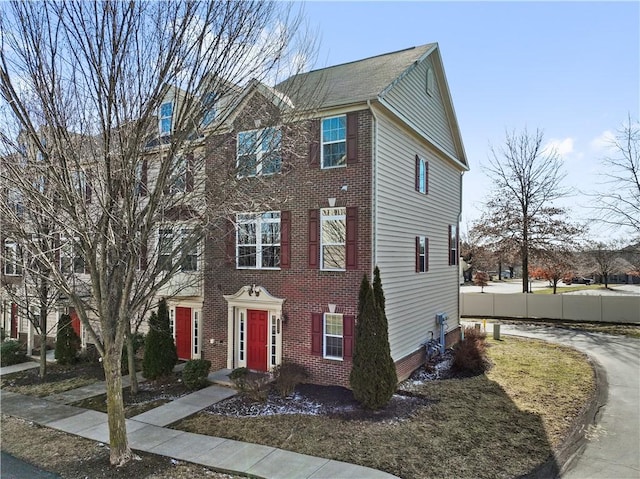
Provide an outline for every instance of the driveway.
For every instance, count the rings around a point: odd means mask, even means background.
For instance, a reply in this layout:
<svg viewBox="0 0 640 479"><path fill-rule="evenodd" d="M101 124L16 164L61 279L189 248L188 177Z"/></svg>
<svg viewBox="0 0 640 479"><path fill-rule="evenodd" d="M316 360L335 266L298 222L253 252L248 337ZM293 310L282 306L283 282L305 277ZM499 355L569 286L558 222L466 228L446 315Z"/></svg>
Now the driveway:
<svg viewBox="0 0 640 479"><path fill-rule="evenodd" d="M589 427L583 447L567 463L562 475L564 479L612 478L621 479L640 479L640 340L626 337L574 331L531 325L513 325L501 324L501 333L535 338L570 346L587 354L601 365L605 371L608 387L605 403L596 416L596 424ZM493 325L487 324L489 334Z"/></svg>

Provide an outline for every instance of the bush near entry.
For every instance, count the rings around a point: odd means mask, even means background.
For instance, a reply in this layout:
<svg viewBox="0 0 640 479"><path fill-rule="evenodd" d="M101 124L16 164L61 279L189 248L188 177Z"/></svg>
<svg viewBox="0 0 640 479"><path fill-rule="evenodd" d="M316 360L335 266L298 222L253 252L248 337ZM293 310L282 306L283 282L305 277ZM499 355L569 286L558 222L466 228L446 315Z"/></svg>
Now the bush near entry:
<svg viewBox="0 0 640 479"><path fill-rule="evenodd" d="M170 375L178 360L175 344L170 329L168 307L164 299L159 303L157 312L152 312L149 322L149 331L146 336L145 341L145 347L143 361L143 377L153 380Z"/></svg>
<svg viewBox="0 0 640 479"><path fill-rule="evenodd" d="M67 365L75 363L79 352L81 348L81 339L75 331L72 325L72 320L70 314L63 314L58 321L57 332L54 356L58 364Z"/></svg>
<svg viewBox="0 0 640 479"><path fill-rule="evenodd" d="M210 360L197 359L187 361L182 374L182 376L185 386L190 389L200 389L208 385L209 383L208 379L207 379L211 365Z"/></svg>

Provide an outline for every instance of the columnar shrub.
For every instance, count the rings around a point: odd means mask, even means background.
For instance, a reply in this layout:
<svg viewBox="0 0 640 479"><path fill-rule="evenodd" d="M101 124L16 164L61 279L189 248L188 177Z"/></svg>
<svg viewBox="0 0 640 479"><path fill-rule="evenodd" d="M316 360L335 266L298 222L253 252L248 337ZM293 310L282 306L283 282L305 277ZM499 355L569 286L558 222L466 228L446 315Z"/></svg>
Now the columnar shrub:
<svg viewBox="0 0 640 479"><path fill-rule="evenodd" d="M487 370L490 364L486 354L486 333L480 331L479 329L466 327L464 330L464 339L454 346L454 351L453 368L458 371L474 374L479 374Z"/></svg>
<svg viewBox="0 0 640 479"><path fill-rule="evenodd" d="M350 376L350 384L355 398L367 409L378 409L388 404L397 386L397 377L394 364L390 352L387 321L384 309L385 304L378 269L376 268L374 284L376 288L372 289L366 274L363 278L360 289L358 307L358 317L356 327L352 370Z"/></svg>
<svg viewBox="0 0 640 479"><path fill-rule="evenodd" d="M308 379L308 372L304 366L288 361L284 361L274 369L275 388L283 398L291 395L294 391L296 386Z"/></svg>
<svg viewBox="0 0 640 479"><path fill-rule="evenodd" d="M76 362L78 354L81 348L81 339L75 331L72 325L72 321L71 316L67 314L62 314L59 319L57 326L57 332L54 356L58 364L65 365L72 364Z"/></svg>
<svg viewBox="0 0 640 479"><path fill-rule="evenodd" d="M145 340L145 347L143 361L143 376L151 380L170 375L178 360L175 344L170 329L169 318L169 314L166 302L163 298L159 303L157 312L152 312L149 321L149 330Z"/></svg>
<svg viewBox="0 0 640 479"><path fill-rule="evenodd" d="M209 360L195 359L187 362L182 373L182 377L185 385L190 389L200 389L210 384L207 378L211 367L211 363Z"/></svg>

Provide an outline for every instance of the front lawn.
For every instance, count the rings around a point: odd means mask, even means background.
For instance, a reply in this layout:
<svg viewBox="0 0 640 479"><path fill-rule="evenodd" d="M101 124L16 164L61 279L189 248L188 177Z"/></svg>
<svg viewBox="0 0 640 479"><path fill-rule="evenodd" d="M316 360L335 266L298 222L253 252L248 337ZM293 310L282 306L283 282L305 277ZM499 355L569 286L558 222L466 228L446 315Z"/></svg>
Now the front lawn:
<svg viewBox="0 0 640 479"><path fill-rule="evenodd" d="M528 472L546 460L570 429L573 422L594 393L595 385L592 368L584 355L572 349L539 341L507 337L501 341L490 341L489 356L495 365L487 374L465 379L407 381L401 386L405 393L394 398L394 409L401 401L422 398L407 417L394 417L382 412L378 414L350 415L334 411L324 414L311 407L307 413L238 416L235 406L230 408L235 415L225 415L223 403L208 411L203 411L174 425L176 429L268 445L302 453L354 463L386 471L405 479L436 477L443 478L512 478Z"/></svg>

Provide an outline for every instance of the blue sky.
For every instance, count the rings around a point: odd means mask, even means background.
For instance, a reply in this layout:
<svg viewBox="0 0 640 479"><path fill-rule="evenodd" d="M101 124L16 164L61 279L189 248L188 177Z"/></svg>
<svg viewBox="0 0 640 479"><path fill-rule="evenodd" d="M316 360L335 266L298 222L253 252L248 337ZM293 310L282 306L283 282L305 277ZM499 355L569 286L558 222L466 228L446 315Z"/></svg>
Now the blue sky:
<svg viewBox="0 0 640 479"><path fill-rule="evenodd" d="M603 181L596 173L601 170L598 160L605 153L602 140L620 128L629 115L638 120L640 103L640 2L331 2L307 1L304 6L310 27L319 33L319 49L316 67L333 65L432 42L438 42L471 170L465 174L462 229L479 217L481 203L490 194L496 194L480 166L487 161L490 145L498 147L504 144L505 131L543 129L546 142L556 145L563 158L567 177L564 184L576 195L564 201L564 206L571 206L573 219L588 218L588 211L580 207L590 201L581 191L591 191L596 183ZM593 234L602 238L608 232L595 230Z"/></svg>

